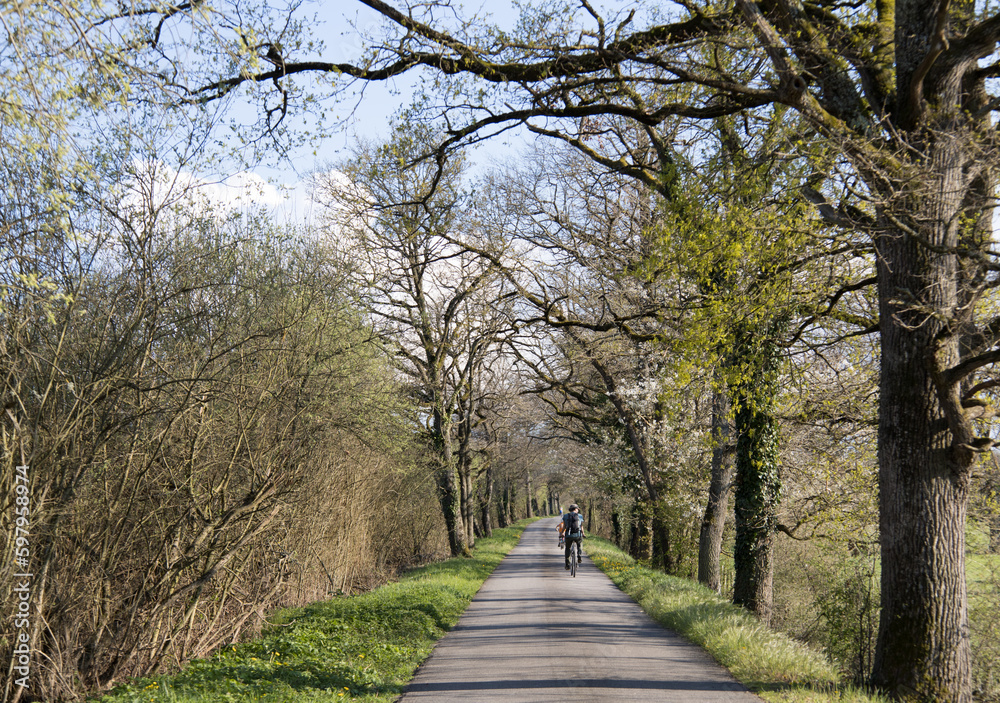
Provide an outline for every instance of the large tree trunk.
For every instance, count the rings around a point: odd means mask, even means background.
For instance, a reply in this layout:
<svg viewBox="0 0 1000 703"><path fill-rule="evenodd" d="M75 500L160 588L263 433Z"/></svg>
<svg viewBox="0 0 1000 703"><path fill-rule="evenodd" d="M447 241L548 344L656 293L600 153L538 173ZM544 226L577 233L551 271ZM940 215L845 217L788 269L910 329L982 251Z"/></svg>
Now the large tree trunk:
<svg viewBox="0 0 1000 703"><path fill-rule="evenodd" d="M777 505L780 499L779 450L779 431L773 408L777 377L778 349L769 335L773 330L744 329L737 334L734 345L734 364L730 370L736 383L731 382L732 401L736 409L734 429L737 435L735 466L735 504L734 587L733 602L756 614L765 623L770 623L773 597L773 555Z"/></svg>
<svg viewBox="0 0 1000 703"><path fill-rule="evenodd" d="M648 562L652 562L653 552L653 538L652 521L647 504L640 498L633 503L631 524L632 528L630 543L630 554L634 559Z"/></svg>
<svg viewBox="0 0 1000 703"><path fill-rule="evenodd" d="M460 490L456 482L455 458L451 442L451 427L441 418L435 418L435 428L437 435L434 439L438 446L438 459L439 465L435 474L438 496L446 526L451 556L462 555L467 549L466 538L461 503Z"/></svg>
<svg viewBox="0 0 1000 703"><path fill-rule="evenodd" d="M461 473L461 505L466 538L466 547L470 549L475 546L475 522L476 518L475 491L475 478L471 466L463 462L463 469Z"/></svg>
<svg viewBox="0 0 1000 703"><path fill-rule="evenodd" d="M510 512L512 508L511 503L512 499L511 490L512 481L506 477L501 480L501 489L497 495L497 520L499 528L506 528L512 521L510 518Z"/></svg>
<svg viewBox="0 0 1000 703"><path fill-rule="evenodd" d="M475 478L470 466L464 466L461 476L461 504L466 537L466 547L470 549L474 547L476 538L475 535L476 509L475 496Z"/></svg>
<svg viewBox="0 0 1000 703"><path fill-rule="evenodd" d="M653 535L653 560L659 562L663 572L671 574L675 573L676 567L672 551L673 541L669 523L662 514L663 510L659 503L653 506L651 528Z"/></svg>
<svg viewBox="0 0 1000 703"><path fill-rule="evenodd" d="M459 454L457 462L458 469L459 507L464 531L463 536L465 549L471 549L475 543L475 517L476 509L474 496L475 486L475 478L473 474L470 449L467 439L464 435L459 445Z"/></svg>
<svg viewBox="0 0 1000 703"><path fill-rule="evenodd" d="M494 474L492 462L488 461L484 474L484 480L481 488L480 503L480 525L483 536L488 537L492 535L493 530L491 510L494 498Z"/></svg>
<svg viewBox="0 0 1000 703"><path fill-rule="evenodd" d="M882 341L879 428L879 450L882 611L872 678L874 683L902 700L971 701L971 665L965 572L965 526L972 452L965 449L973 438L956 437L956 424L941 402L960 405L956 389L944 386L940 371L956 366L959 352L956 335L948 334L946 317L957 304L955 257L934 252L903 232L883 235L878 243L880 316ZM947 246L950 235L931 230L927 240ZM930 219L947 223L939 211ZM910 303L915 293L920 306ZM946 314L927 314L929 309Z"/></svg>
<svg viewBox="0 0 1000 703"><path fill-rule="evenodd" d="M880 232L875 236L881 341L881 370L879 416L879 466L882 611L871 681L899 699L964 703L973 700L964 551L964 533L976 434L962 401L962 384L976 367L962 368L960 336L974 320L976 288L991 237L994 175L984 166L983 135L992 132L982 76L978 76L976 49L934 62L952 32L961 33L969 23L967 8L931 0L901 0L895 6L896 101L891 116L908 160L904 167L875 173L867 179L884 197L879 212Z"/></svg>
<svg viewBox="0 0 1000 703"><path fill-rule="evenodd" d="M525 481L526 487L526 507L527 513L526 517L530 518L534 517L535 512L534 508L533 497L532 478L530 468L526 472L526 477Z"/></svg>
<svg viewBox="0 0 1000 703"><path fill-rule="evenodd" d="M461 512L465 529L465 540L467 549L474 547L476 537L475 528L476 516L475 493L475 477L473 469L472 438L475 410L475 402L470 393L460 401L461 420L458 425L459 437L459 454L458 458Z"/></svg>
<svg viewBox="0 0 1000 703"><path fill-rule="evenodd" d="M452 556L460 555L466 550L465 533L461 512L459 495L456 489L455 472L453 468L445 464L438 469L435 476L437 485L437 492L446 526L450 551Z"/></svg>
<svg viewBox="0 0 1000 703"><path fill-rule="evenodd" d="M620 509L613 504L611 512L612 531L614 544L620 548L624 548L624 533L622 527Z"/></svg>
<svg viewBox="0 0 1000 703"><path fill-rule="evenodd" d="M728 512L728 498L731 486L734 467L729 446L730 436L728 394L721 388L715 391L713 396L712 425L711 431L714 445L712 456L711 475L708 500L701 526L699 545L699 564L698 581L717 592L721 591L721 575L720 558L726 517Z"/></svg>
<svg viewBox="0 0 1000 703"><path fill-rule="evenodd" d="M737 413L738 437L736 459L735 515L736 533L734 552L735 572L733 602L755 613L762 622L769 624L772 612L773 592L773 556L776 521L775 510L779 495L780 480L777 474L778 434L777 422L771 415L747 409Z"/></svg>

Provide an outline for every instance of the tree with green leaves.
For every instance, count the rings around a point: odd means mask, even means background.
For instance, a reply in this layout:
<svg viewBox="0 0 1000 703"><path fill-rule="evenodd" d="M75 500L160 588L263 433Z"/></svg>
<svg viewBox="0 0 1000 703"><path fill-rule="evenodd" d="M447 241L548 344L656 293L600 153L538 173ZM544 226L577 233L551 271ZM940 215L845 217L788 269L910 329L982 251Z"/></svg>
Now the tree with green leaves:
<svg viewBox="0 0 1000 703"><path fill-rule="evenodd" d="M645 376L643 369L659 364L660 352L622 333L621 326L634 326L636 337L644 334L652 340L657 308L641 280L627 271L639 262L633 247L643 249L643 227L655 197L644 188L595 166L572 150L552 149L526 155L483 181L485 227L508 242L504 257L494 259L516 287L521 297L522 330L514 347L538 394L551 407L554 431L570 432L582 441L594 441L600 424L613 435L620 427L648 504L655 507L652 520L656 534L656 558L669 570L674 570L674 553L661 499L664 453L655 440L660 421L648 412L650 403L656 406L656 383Z"/></svg>
<svg viewBox="0 0 1000 703"><path fill-rule="evenodd" d="M742 135L731 121L720 117L700 134L695 153L680 163L677 172L682 187L665 203L654 230L660 235L646 268L667 279L684 281L682 312L672 324L678 331L677 353L702 364L717 377L716 395L724 393L732 414L733 484L735 505L734 600L769 623L772 609L773 547L781 488L777 410L785 328L796 307L827 289L827 282L808 270L809 257L802 257L802 233L811 223L798 198L788 195L787 183L796 183L795 161L773 158L775 147L784 141L787 128L777 116ZM718 510L725 498L723 459L726 447L717 446L706 514L718 521ZM713 572L720 527L701 544L714 552L701 555L708 572ZM790 284L795 277L809 281L806 286ZM721 435L721 417L714 422Z"/></svg>
<svg viewBox="0 0 1000 703"><path fill-rule="evenodd" d="M23 570L32 573L30 617L15 629L12 617L0 620L0 646L7 676L0 678L0 699L71 700L127 676L146 674L205 654L257 627L264 610L356 588L428 549L422 542L384 539L394 526L415 524L413 506L433 498L406 471L410 411L327 247L280 226L254 207L239 211L205 197L196 172L210 162L216 105L185 111L172 87L178 67L146 53L144 16L115 3L41 2L0 6L0 136L5 146L0 157L0 494L0 553L10 558L25 540L8 522L15 497L31 501L19 527L32 537ZM17 686L12 651L22 633L33 651L28 687ZM16 594L2 593L0 610L16 612Z"/></svg>
<svg viewBox="0 0 1000 703"><path fill-rule="evenodd" d="M673 149L675 182L668 199L572 150L547 150L534 158L523 158L496 180L494 203L509 203L508 221L496 215L492 229L506 231L525 253L522 293L537 311L537 319L562 331L551 349L566 356L574 378L546 366L543 352L533 352L536 372L549 390L559 389L579 404L592 405L591 412L555 407L587 428L605 412L612 427L626 428L625 443L637 465L651 511L657 554L669 571L677 565L664 519L663 476L674 476L667 484L676 486L683 452L662 442L668 431L672 376L690 374L692 368L718 369L720 392L734 396L740 451L737 472L742 492L737 504L737 600L765 620L770 617L771 552L779 492L776 428L777 370L786 324L798 305L810 310L831 286L816 260L833 269L832 262L801 252L811 222L800 198L786 195L785 184L795 182L795 168L769 155L785 136L781 125L773 123L761 131L758 157L751 158L731 127L703 136L687 153ZM710 491L714 538L704 540L706 570L718 562L728 480L719 473ZM608 118L598 124L637 154L645 138ZM650 148L647 158L659 158Z"/></svg>
<svg viewBox="0 0 1000 703"><path fill-rule="evenodd" d="M381 0L359 0L387 20L384 34L370 37L362 61L334 63L288 51L261 37L236 68L220 63L212 79L188 86L189 100L207 100L227 95L244 84L272 81L284 88L294 76L310 73L363 81L385 80L420 67L430 69L451 128L445 147L500 132L513 124L572 144L605 165L659 188L670 176L667 159L654 170L595 140L589 118L613 113L650 131L678 114L695 120L735 114L751 119L775 106L792 110L801 122L800 137L787 148L807 152L818 144L838 156L811 191L817 205L870 241L876 251L881 349L879 440L883 612L872 682L898 698L969 701L971 692L963 532L973 465L995 441L979 429L994 412L983 391L993 387L999 324L977 304L996 283L997 265L991 243L996 151L992 126L1000 15L992 5L920 0L843 5L827 1L737 0L733 4L691 3L665 7L656 1L607 16L588 1L526 8L520 25L509 33L481 23L442 21L433 2L400 9ZM705 59L721 52L732 58L724 62Z"/></svg>

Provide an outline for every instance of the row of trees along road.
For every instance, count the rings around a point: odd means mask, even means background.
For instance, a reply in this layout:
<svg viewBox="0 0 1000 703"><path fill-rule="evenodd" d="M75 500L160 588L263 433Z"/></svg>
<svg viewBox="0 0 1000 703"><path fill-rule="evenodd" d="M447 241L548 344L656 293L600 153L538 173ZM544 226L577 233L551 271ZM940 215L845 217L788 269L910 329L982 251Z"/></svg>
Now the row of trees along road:
<svg viewBox="0 0 1000 703"><path fill-rule="evenodd" d="M19 594L8 587L0 595L0 700L75 700L131 677L171 669L254 633L272 610L371 587L403 567L448 553L441 505L462 505L448 534L458 552L471 544L474 525L506 524L530 512L524 473L537 458L525 428L534 423L530 404L506 413L504 368L482 362L505 327L484 296L496 293L488 270L434 233L453 224L456 194L436 193L442 204L428 220L414 207L383 233L408 249L393 250L362 226L351 233L377 261L345 257L338 240L274 221L251 191L242 203L221 202L195 177L273 142L239 142L212 106L179 105L176 78L155 55L145 62L146 30L167 29L168 20L122 14L118 6L41 3L0 7L0 136L6 146L0 158L0 378L0 576L16 586L15 573L31 572L28 626L18 625ZM368 273L378 267L409 268L421 309L411 318L393 307L395 278L375 289ZM31 637L29 686L20 686L13 650L21 633ZM437 495L435 481L450 464L462 476L461 491ZM473 282L436 277L439 257L452 260ZM280 139L280 110L265 114L269 138ZM469 447L475 425L490 450L477 458ZM204 37L191 45L190 57L221 45ZM381 199L401 199L385 170ZM478 497L471 489L474 469L489 478ZM358 182L377 192L378 181L357 171ZM423 316L428 324L410 329L403 324ZM356 226L380 216L366 211ZM445 425L460 416L455 436Z"/></svg>
<svg viewBox="0 0 1000 703"><path fill-rule="evenodd" d="M637 5L608 15L587 1L524 7L518 26L507 32L435 1L401 9L378 0L358 0L381 19L356 63L324 61L304 22L268 5L235 0L226 4L117 9L41 3L5 10L4 81L24 100L6 102L0 114L6 142L33 146L22 161L5 154L5 180L25 187L4 204L4 236L17 244L5 290L5 472L21 461L34 467L42 583L89 584L102 599L49 589L36 594L47 611L43 648L55 662L48 685L58 694L62 671L80 671L89 685L157 664L141 658L183 657L219 637L200 625L199 602L218 606L207 622L220 623L227 601L204 589L233 593L252 573L231 564L279 564L241 549L275 525L297 489L314 496L303 468L332 455L321 428L302 434L303 422L336 429L329 442L349 442L375 423L325 423L330 381L358 376L329 372L330 338L316 336L332 312L347 328L332 339L364 339L370 324L391 338L418 404L452 552L470 545L476 524L471 476L501 462L470 450L475 428L498 447L514 421L493 416L506 364L486 361L504 342L547 335L510 364L540 378L535 389L569 431L622 458L622 488L646 500L653 549L667 568L676 568L683 498L664 490L665 467L683 444L663 431L692 405L684 390L697 386L716 398L712 437L725 436L723 394L733 403L738 544L736 598L766 619L769 614L772 540L778 521L777 366L783 353L799 353L805 378L865 356L864 342L842 345L858 332L878 332L878 443L882 611L871 681L899 699L969 701L972 695L964 532L973 467L994 442L987 430L1000 325L989 312L997 267L991 244L995 154L991 86L1000 20L992 8L920 0L852 5L775 0ZM313 99L297 82L312 75L335 98L348 83L386 80L420 70L427 90L395 145L364 147L342 166L354 185L329 191L332 218L352 213L338 234L377 248L336 284L278 285L294 258L252 247L236 261L234 242L265 241L193 214L130 208L121 188L146 171L127 164L210 155L214 108L244 90L260 100L260 122L246 151L283 141L287 111ZM492 230L457 214L466 197L447 177L461 148L516 126L574 149L599 192L551 182L530 192L532 209L490 213L511 198L488 198L476 216L498 221ZM164 492L177 498L157 523L169 559L72 558L93 543L73 535L103 533L115 548L149 526L136 506ZM717 445L703 553L709 582L728 470L724 447ZM185 283L185 253L212 264L211 285ZM83 639L72 629L84 621L60 599L98 604ZM45 567L95 566L92 578L50 580ZM187 247L152 246L169 231L208 237ZM365 304L323 307L341 291L358 291ZM205 418L219 417L220 440L204 445ZM128 467L118 491L100 470L111 465ZM100 589L114 581L135 583L135 598ZM96 532L71 517L111 516ZM105 511L88 510L101 496L125 503ZM407 414L389 408L380 414L383 429ZM643 392L635 379L657 376L667 382ZM94 280L120 296L86 295ZM538 269L519 266L519 255L534 255ZM225 296L249 288L260 293L237 301ZM249 268L268 280L241 280Z"/></svg>
<svg viewBox="0 0 1000 703"><path fill-rule="evenodd" d="M213 140L221 125L212 106L183 109L168 71L140 53L146 28L116 6L39 3L0 6L0 140L0 387L0 575L6 585L0 596L0 700L75 700L129 677L170 669L254 633L271 610L373 586L406 565L447 552L423 449L410 439L422 416L401 385L359 298L354 276L333 246L308 232L277 223L261 208L212 200L192 175L240 155ZM30 636L29 686L19 686L14 649L21 634ZM27 626L16 624L20 601L13 573L31 572ZM501 491L513 496L504 456L497 454ZM524 515L513 508L503 513L505 521Z"/></svg>
<svg viewBox="0 0 1000 703"><path fill-rule="evenodd" d="M994 148L992 78L1000 20L991 7L923 0L858 5L741 0L730 4L639 5L607 18L589 3L526 8L518 27L506 33L479 21L443 21L436 2L402 10L378 0L361 1L387 20L384 32L370 37L364 60L349 65L283 51L277 41L259 44L276 57L264 70L248 63L191 89L194 95L221 97L248 80L284 82L306 72L366 81L385 80L422 66L430 69L437 101L426 103L448 119L447 147L515 125L571 144L613 170L630 175L668 197L675 166L659 130L679 118L701 121L734 114L748 121L786 119L796 132L783 148L802 157L822 157L804 190L832 219L874 247L881 365L879 379L879 476L883 598L873 682L896 695L967 702L972 697L965 568L964 530L972 468L994 441L976 428L992 412L989 398L998 326L979 304L994 285L996 264L991 249ZM590 141L592 119L607 115L634 123L662 153L652 165L636 162L634 154Z"/></svg>
<svg viewBox="0 0 1000 703"><path fill-rule="evenodd" d="M415 402L425 410L424 433L437 465L434 472L452 554L463 554L474 545L476 520L483 513L475 497L475 475L482 469L479 448L472 439L488 413L488 407L505 388L497 353L512 332L512 318L503 281L490 261L469 252L462 244L481 236L468 217L469 195L461 191L461 159L451 159L440 173L435 163L417 160L431 146L429 130L407 126L396 131L396 138L383 145L358 144L352 158L337 165L337 169L316 178L316 197L326 205L323 216L346 250L356 257L357 288L366 292L365 307L377 322L377 332L391 347L411 387ZM487 458L487 494L492 490Z"/></svg>
<svg viewBox="0 0 1000 703"><path fill-rule="evenodd" d="M304 73L366 81L386 80L423 66L430 70L435 100L425 104L448 119L445 148L517 125L573 145L610 169L630 175L668 197L675 166L657 130L679 118L702 121L729 115L768 122L785 114L797 131L784 148L803 157L826 154L805 191L829 217L874 247L881 365L878 420L882 609L872 682L899 697L960 701L972 699L963 531L974 465L994 441L976 429L992 412L989 398L999 325L979 303L994 286L996 263L991 249L993 177L996 155L992 122L996 101L990 91L1000 20L993 7L922 0L854 5L743 0L728 4L639 5L606 17L588 2L527 7L514 31L501 31L484 22L460 19L438 2L401 9L378 0L360 0L387 21L369 39L363 60L340 64L290 49L263 26L251 47L238 32L242 59L236 71L216 64L211 79L189 87L189 95L203 99L226 96L244 83L272 81L283 98L291 96L292 79ZM591 120L606 115L629 121L648 134L660 158L647 165L590 138Z"/></svg>
<svg viewBox="0 0 1000 703"><path fill-rule="evenodd" d="M556 416L565 419L583 442L612 445L618 433L638 471L641 500L655 507L651 520L655 552L665 570L678 572L687 547L670 534L686 521L676 517L694 507L684 503L701 490L680 483L668 467L686 464L689 456L708 453L695 439L674 436L685 414L697 416L697 408L670 401L661 381L665 377L683 378L704 368L715 379L714 468L700 554L702 580L718 589L718 556L732 463L726 455L735 453L738 482L736 498L737 536L736 600L766 620L770 618L773 536L776 529L794 529L777 522L779 495L777 424L779 346L815 354L819 340L805 341L803 333L816 319L816 312L857 266L865 250L843 241L822 258L806 254L821 236L831 245L831 235L810 220L800 198L778 199L794 169L763 158L753 159L733 153L718 139L721 167L702 179L690 160L676 166L685 194L665 200L572 150L546 150L503 170L488 187L487 201L493 204L486 230L509 233L522 251L531 251L520 271L505 266L536 314L527 321L545 323L534 331L539 340L555 329L547 350L520 354ZM827 319L822 334L825 347L872 318L856 312L843 323ZM729 449L718 437L728 431L724 403L734 398L736 446ZM638 135L608 120L604 134L634 144ZM702 155L714 136L702 132L697 143ZM840 413L840 421L864 421L858 412ZM732 189L727 191L718 181L728 168ZM732 135L731 125L720 123L719 133ZM766 137L761 151L772 151Z"/></svg>

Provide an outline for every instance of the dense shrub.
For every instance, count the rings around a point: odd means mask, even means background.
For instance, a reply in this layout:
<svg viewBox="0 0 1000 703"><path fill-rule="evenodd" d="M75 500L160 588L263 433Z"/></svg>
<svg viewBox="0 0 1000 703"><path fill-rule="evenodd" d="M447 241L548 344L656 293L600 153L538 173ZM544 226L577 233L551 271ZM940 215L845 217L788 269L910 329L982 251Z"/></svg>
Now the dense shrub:
<svg viewBox="0 0 1000 703"><path fill-rule="evenodd" d="M272 608L370 587L391 575L397 567L440 550L432 491L406 438L413 419L334 262L317 243L276 229L264 218L212 209L189 199L172 203L126 196L113 213L90 212L73 236L13 238L25 270L43 272L51 286L7 287L2 310L0 401L3 408L0 512L11 516L17 465L26 466L30 492L32 697L47 700L68 698L125 677L172 667L258 629L264 613ZM0 656L10 662L13 621L0 622ZM0 544L7 565L15 545L15 531L2 530ZM0 607L10 613L16 594L3 593ZM65 294L53 302L52 289Z"/></svg>

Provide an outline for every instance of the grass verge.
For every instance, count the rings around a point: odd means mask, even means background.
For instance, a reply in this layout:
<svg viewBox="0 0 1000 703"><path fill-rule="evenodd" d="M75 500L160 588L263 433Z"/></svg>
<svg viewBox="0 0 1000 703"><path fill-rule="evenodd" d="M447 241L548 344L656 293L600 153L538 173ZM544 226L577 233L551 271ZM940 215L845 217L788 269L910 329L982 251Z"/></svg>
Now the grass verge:
<svg viewBox="0 0 1000 703"><path fill-rule="evenodd" d="M192 661L177 674L135 680L93 701L97 703L204 703L215 702L313 703L345 700L388 702L396 698L435 644L456 622L488 576L515 545L529 520L495 532L492 538L478 540L471 558L457 558L415 569L394 582L366 594L338 598L276 613L258 640L225 647L210 658Z"/></svg>
<svg viewBox="0 0 1000 703"><path fill-rule="evenodd" d="M884 703L888 700L842 684L837 670L823 655L786 636L768 629L747 612L694 581L670 576L641 566L611 543L597 538L587 538L586 554L620 589L631 597L656 621L704 648L738 680L763 699L777 703Z"/></svg>

